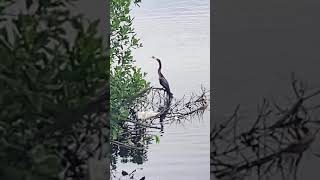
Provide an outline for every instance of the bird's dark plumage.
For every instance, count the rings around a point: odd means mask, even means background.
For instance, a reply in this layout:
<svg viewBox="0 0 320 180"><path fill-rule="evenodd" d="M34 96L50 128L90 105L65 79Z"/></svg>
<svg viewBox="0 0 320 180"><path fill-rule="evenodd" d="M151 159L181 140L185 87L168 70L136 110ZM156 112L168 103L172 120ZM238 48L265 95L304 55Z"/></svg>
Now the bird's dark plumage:
<svg viewBox="0 0 320 180"><path fill-rule="evenodd" d="M170 98L172 98L173 94L171 93L168 81L166 79L161 72L161 69L162 67L160 59L156 58L157 57L152 56L152 58L158 61L159 65L158 72L160 85L161 84L165 90L169 95Z"/></svg>

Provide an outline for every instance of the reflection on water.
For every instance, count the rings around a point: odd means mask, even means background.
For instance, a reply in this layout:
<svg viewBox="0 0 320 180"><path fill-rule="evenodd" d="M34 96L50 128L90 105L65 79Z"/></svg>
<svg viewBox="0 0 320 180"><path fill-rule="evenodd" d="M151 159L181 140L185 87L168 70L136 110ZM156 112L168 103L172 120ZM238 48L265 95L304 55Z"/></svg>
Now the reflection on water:
<svg viewBox="0 0 320 180"><path fill-rule="evenodd" d="M175 97L179 99L185 95L189 95L193 92L199 92L202 85L208 89L210 88L209 79L210 51L209 33L210 29L209 19L209 0L179 0L175 1L163 0L142 1L141 7L133 7L132 15L135 17L134 26L144 46L134 52L134 56L142 70L148 73L147 79L150 81L152 86L160 87L158 80L157 69L157 63L151 59L151 56L159 57L162 61L162 72L170 84L171 90ZM138 168L143 168L136 171L136 177L146 176L146 179L158 179L175 180L179 179L192 180L200 179L205 180L209 180L209 153L210 149L209 144L209 113L205 113L203 119L199 119L195 118L190 121L179 124L164 125L163 133L158 131L154 133L161 135L159 144L151 143L146 151L135 151L121 150L121 157L117 157L117 168L119 171L124 170L130 172Z"/></svg>

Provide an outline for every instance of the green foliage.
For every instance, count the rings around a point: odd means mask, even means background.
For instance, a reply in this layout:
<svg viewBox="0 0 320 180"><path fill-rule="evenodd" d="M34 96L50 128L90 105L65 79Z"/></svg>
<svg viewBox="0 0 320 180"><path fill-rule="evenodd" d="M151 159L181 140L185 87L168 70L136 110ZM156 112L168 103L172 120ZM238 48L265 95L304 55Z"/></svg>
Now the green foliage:
<svg viewBox="0 0 320 180"><path fill-rule="evenodd" d="M141 71L142 70L134 65L135 60L133 59L132 50L143 46L142 45L132 27L133 19L130 15L130 7L133 1L131 0L111 0L111 35L110 39L111 53L110 63L111 67L110 77L111 105L111 115L112 135L113 139L117 139L117 135L121 130L121 122L125 121L129 114L128 107L130 104L126 101L141 91L149 86L149 83L144 79L146 74Z"/></svg>
<svg viewBox="0 0 320 180"><path fill-rule="evenodd" d="M55 179L61 168L60 160L56 155L58 150L53 146L62 139L44 139L43 129L49 130L55 124L59 124L64 127L70 127L78 120L76 115L59 119L54 115L81 108L87 104L90 98L96 96L96 90L107 85L106 78L109 73L106 61L105 49L103 49L102 38L97 36L97 28L99 21L86 22L81 15L72 15L67 3L73 0L48 0L40 1L26 0L27 13L20 12L19 14L7 16L4 11L9 5L10 0L0 2L0 52L1 56L0 75L0 179L43 179Z"/></svg>
<svg viewBox="0 0 320 180"><path fill-rule="evenodd" d="M155 139L155 140L157 144L160 143L160 137L158 135L154 135Z"/></svg>

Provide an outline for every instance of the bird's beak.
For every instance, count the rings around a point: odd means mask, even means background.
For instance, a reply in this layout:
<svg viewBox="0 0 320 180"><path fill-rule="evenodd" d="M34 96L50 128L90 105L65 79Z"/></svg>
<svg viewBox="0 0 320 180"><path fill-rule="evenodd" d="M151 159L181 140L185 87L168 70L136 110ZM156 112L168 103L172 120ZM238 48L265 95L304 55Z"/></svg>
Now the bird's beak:
<svg viewBox="0 0 320 180"><path fill-rule="evenodd" d="M151 58L156 60L160 60L161 59L154 57L156 56L152 56Z"/></svg>

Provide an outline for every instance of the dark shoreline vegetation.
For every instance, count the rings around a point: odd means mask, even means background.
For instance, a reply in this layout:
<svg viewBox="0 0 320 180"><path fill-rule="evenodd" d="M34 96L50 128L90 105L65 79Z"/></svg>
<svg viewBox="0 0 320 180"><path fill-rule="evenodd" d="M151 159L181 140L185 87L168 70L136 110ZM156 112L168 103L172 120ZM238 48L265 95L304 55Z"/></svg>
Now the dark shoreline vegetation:
<svg viewBox="0 0 320 180"><path fill-rule="evenodd" d="M99 20L90 21L81 14L75 14L73 5L78 1L70 0L45 0L41 1L31 0L19 1L5 0L0 2L0 50L1 54L0 75L0 179L7 180L24 180L93 179L94 174L90 173L90 163L94 165L102 161L106 165L107 150L106 146L109 142L110 127L107 115L108 96L109 76L108 58L102 37L98 33ZM106 175L104 168L101 173ZM97 168L96 174L101 174Z"/></svg>

